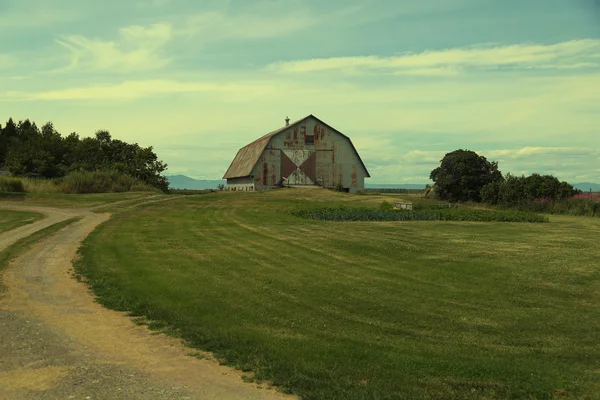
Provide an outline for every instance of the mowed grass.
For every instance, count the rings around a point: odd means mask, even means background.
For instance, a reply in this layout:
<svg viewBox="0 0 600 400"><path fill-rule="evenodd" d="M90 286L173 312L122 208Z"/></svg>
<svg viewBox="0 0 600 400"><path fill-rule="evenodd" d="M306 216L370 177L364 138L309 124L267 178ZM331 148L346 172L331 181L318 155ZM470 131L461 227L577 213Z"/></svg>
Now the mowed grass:
<svg viewBox="0 0 600 400"><path fill-rule="evenodd" d="M166 195L161 195L151 192L128 192L124 193L106 193L84 194L39 193L0 193L0 201L8 204L13 203L36 206L54 207L61 208L81 208L100 207L104 210L110 209L110 205L117 205L117 203L131 203L144 200L148 198L161 197L166 197Z"/></svg>
<svg viewBox="0 0 600 400"><path fill-rule="evenodd" d="M315 190L287 190L259 193L218 193L143 206L116 215L85 239L75 270L87 278L103 305L156 321L156 326L166 325L198 348L214 352L216 357L307 399L520 398L600 398L600 245L600 221L588 217L551 217L551 223L477 223L437 221L387 222L339 222L303 220L283 211L316 202L339 204L346 202L379 203L381 199Z"/></svg>
<svg viewBox="0 0 600 400"><path fill-rule="evenodd" d="M43 214L35 212L23 211L17 211L0 209L0 234L18 227L32 223L45 217Z"/></svg>

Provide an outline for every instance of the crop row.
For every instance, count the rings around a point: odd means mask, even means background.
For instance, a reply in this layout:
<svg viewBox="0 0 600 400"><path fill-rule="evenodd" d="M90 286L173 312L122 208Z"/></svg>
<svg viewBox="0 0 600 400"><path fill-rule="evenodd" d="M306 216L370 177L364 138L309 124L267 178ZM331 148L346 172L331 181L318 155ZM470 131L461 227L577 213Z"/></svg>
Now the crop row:
<svg viewBox="0 0 600 400"><path fill-rule="evenodd" d="M429 220L458 221L489 222L548 222L548 217L533 213L513 211L485 210L461 208L455 208L440 210L427 210L419 211L397 210L387 210L364 207L326 206L322 207L298 208L291 211L292 215L299 217L316 220L341 221L418 221Z"/></svg>

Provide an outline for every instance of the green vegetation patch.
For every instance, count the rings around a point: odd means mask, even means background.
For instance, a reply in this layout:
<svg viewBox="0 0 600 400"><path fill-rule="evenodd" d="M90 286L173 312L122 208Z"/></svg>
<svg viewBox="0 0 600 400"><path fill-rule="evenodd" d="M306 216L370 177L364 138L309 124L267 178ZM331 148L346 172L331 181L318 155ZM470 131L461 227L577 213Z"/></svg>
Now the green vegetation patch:
<svg viewBox="0 0 600 400"><path fill-rule="evenodd" d="M52 235L67 226L81 219L80 217L77 217L69 219L57 223L42 229L26 237L19 240L7 248L0 252L0 273L9 263L9 262L23 253L32 245L41 240ZM0 292L4 290L4 287L0 279Z"/></svg>
<svg viewBox="0 0 600 400"><path fill-rule="evenodd" d="M595 398L600 391L598 376L600 317L600 275L598 271L600 219L553 216L551 224L519 224L442 221L418 224L320 221L298 218L281 211L307 207L318 202L335 206L350 203L374 204L369 196L352 196L321 190L284 190L265 193L221 193L182 197L172 202L149 204L116 215L85 238L75 268L91 286L103 305L128 312L158 328L166 327L197 348L212 352L216 358L250 373L254 380L266 380L306 399L361 399L442 398L455 399L558 398Z"/></svg>
<svg viewBox="0 0 600 400"><path fill-rule="evenodd" d="M298 208L289 212L294 216L316 220L341 221L461 221L484 222L549 222L548 217L538 214L525 212L473 209L464 207L444 209L425 209L418 211L400 210L363 207L352 207L340 205L338 206L327 206Z"/></svg>
<svg viewBox="0 0 600 400"><path fill-rule="evenodd" d="M25 188L21 180L15 178L0 176L0 192L14 192L16 193L25 192Z"/></svg>
<svg viewBox="0 0 600 400"><path fill-rule="evenodd" d="M0 209L0 233L8 231L21 226L29 224L41 219L44 218L44 215L40 213L27 211L23 211L5 210Z"/></svg>

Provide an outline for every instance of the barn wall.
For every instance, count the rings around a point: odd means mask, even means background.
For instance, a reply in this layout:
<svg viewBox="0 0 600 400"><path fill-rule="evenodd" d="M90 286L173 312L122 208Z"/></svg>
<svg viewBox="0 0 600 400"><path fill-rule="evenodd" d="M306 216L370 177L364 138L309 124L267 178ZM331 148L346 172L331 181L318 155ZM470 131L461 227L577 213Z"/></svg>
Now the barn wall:
<svg viewBox="0 0 600 400"><path fill-rule="evenodd" d="M261 155L253 169L251 178L255 188L255 190L263 190L277 187L281 182L281 170L280 166L281 162L281 151L278 149L273 149L267 148Z"/></svg>
<svg viewBox="0 0 600 400"><path fill-rule="evenodd" d="M251 191L255 190L254 185L254 180L250 177L243 177L239 178L233 178L227 179L228 190L239 191Z"/></svg>
<svg viewBox="0 0 600 400"><path fill-rule="evenodd" d="M317 183L325 187L334 187L339 183L352 192L364 188L364 179L366 175L359 158L348 139L312 118L307 118L306 120L281 132L272 138L268 149L263 153L276 154L272 149L280 149L279 156L279 166L274 155L268 156L275 161L275 170L281 173L278 179L285 178L282 182L295 185L313 185ZM306 136L314 136L314 143L306 143ZM259 170L263 168L260 161L255 168ZM254 171L255 177L261 171Z"/></svg>

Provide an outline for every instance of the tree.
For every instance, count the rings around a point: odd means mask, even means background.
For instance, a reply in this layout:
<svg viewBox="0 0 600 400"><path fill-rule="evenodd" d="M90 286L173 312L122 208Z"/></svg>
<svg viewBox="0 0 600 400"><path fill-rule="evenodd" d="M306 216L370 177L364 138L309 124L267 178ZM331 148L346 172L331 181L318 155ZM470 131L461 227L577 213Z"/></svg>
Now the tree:
<svg viewBox="0 0 600 400"><path fill-rule="evenodd" d="M501 182L503 178L501 173L498 169L498 163L489 161L484 157L472 151L460 149L446 154L442 160L440 166L431 171L430 175L430 179L435 182L437 196L441 199L449 201L481 201L481 189L488 184L496 182Z"/></svg>
<svg viewBox="0 0 600 400"><path fill-rule="evenodd" d="M4 165L7 153L10 146L12 142L17 136L17 126L11 118L9 118L4 127L5 128L0 129L0 167Z"/></svg>
<svg viewBox="0 0 600 400"><path fill-rule="evenodd" d="M562 182L552 175L542 175L535 173L529 176L514 176L509 173L498 189L497 198L497 202L506 205L519 205L528 204L539 199L555 200L566 199L574 195L576 191L572 186L566 182ZM490 199L486 197L485 202L493 203Z"/></svg>
<svg viewBox="0 0 600 400"><path fill-rule="evenodd" d="M10 118L4 127L0 126L0 167L6 167L14 175L30 175L50 178L61 177L73 171L111 171L132 176L164 191L168 191L168 179L160 174L168 168L165 163L159 160L152 147L142 148L137 143L131 144L112 138L107 130L98 130L93 137L80 138L76 132L64 138L56 131L52 122L45 123L39 130L35 123L27 119L16 124Z"/></svg>

